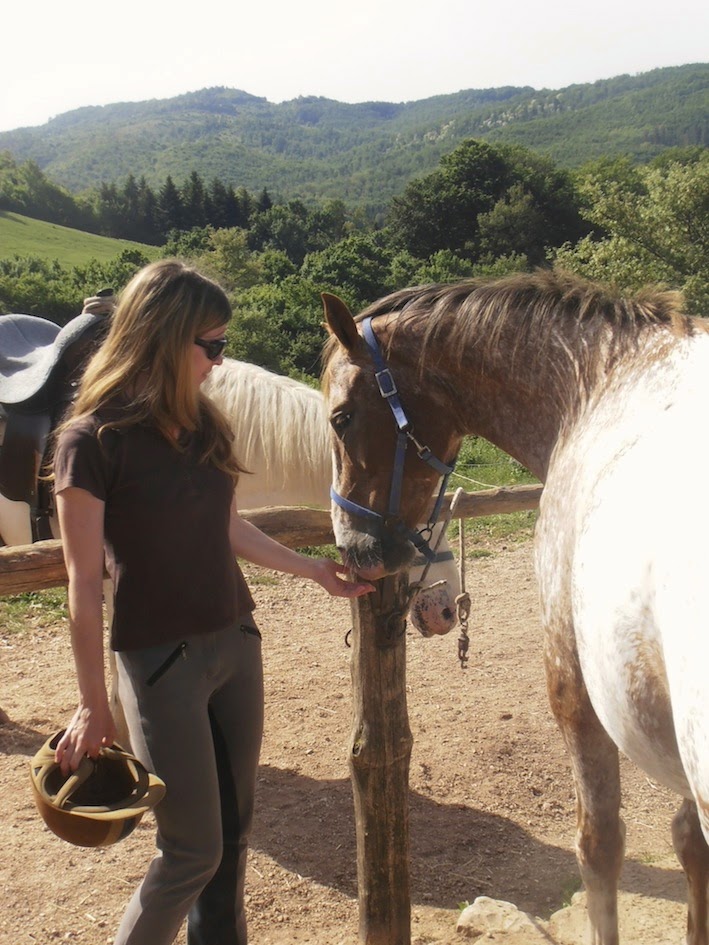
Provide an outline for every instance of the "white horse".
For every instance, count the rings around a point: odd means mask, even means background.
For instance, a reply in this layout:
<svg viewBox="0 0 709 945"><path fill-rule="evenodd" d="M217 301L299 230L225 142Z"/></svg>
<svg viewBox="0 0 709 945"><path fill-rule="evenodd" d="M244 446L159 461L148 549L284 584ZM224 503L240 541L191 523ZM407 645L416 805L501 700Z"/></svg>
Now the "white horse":
<svg viewBox="0 0 709 945"><path fill-rule="evenodd" d="M322 394L304 384L248 363L226 358L222 365L213 370L204 389L229 420L235 435L239 458L249 472L241 476L237 490L237 503L242 510L275 506L307 506L324 508L328 507L331 472L329 429ZM426 587L413 596L410 612L412 623L424 636L447 633L456 623L456 597L461 589L458 571L445 535L439 525L431 543L438 544L437 555L427 574ZM0 494L0 536L7 546L32 543L32 534L29 505L10 500ZM420 562L412 568L410 579L412 586L417 585L424 571L424 563ZM59 537L58 523L53 518L50 522L54 537ZM0 444L3 436L3 418L0 414Z"/></svg>
<svg viewBox="0 0 709 945"><path fill-rule="evenodd" d="M241 476L237 489L237 503L242 510L278 505L326 507L329 501L331 465L328 424L322 394L304 384L248 363L225 358L221 366L213 370L204 390L231 421L241 462L250 472ZM426 575L427 580L410 600L409 617L422 636L447 633L457 622L456 596L460 593L460 581L455 561L443 529L438 525L430 543L437 548L436 560L426 569L424 561L414 565L410 573L412 591ZM0 494L0 537L7 546L29 544L33 541L29 506L23 502L12 501ZM112 651L109 656L111 678L111 706L118 730L118 740L126 747L129 743L123 712L118 697L115 658ZM104 590L108 622L112 620L112 585L107 580ZM55 538L60 537L57 519L51 518L50 525ZM0 445L4 435L4 418L0 413Z"/></svg>

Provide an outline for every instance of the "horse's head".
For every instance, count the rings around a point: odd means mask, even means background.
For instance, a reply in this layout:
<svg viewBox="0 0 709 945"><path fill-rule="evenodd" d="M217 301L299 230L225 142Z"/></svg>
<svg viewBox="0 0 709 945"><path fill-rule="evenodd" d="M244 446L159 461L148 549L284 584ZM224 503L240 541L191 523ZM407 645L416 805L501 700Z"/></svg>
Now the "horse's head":
<svg viewBox="0 0 709 945"><path fill-rule="evenodd" d="M398 332L395 346L387 345L393 319L377 318L375 342L363 321L356 322L344 303L333 295L323 295L325 315L331 336L325 358L324 386L333 434L333 524L337 544L346 564L363 577L372 580L408 567L414 557L414 545L420 543L415 523L430 520L429 512L437 483L451 470L461 439L445 411L441 393L427 386L426 372L420 370L420 350L403 329ZM372 344L380 349L378 356L373 350Z"/></svg>

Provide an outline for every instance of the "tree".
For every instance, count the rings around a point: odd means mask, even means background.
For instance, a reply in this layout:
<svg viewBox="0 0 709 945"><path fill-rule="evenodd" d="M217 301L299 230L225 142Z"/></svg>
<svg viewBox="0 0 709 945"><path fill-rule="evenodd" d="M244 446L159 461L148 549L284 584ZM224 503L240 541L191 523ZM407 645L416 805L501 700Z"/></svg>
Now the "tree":
<svg viewBox="0 0 709 945"><path fill-rule="evenodd" d="M130 280L139 270L150 262L149 258L139 250L133 249L125 249L112 260L105 262L100 262L94 259L85 265L74 267L70 274L70 283L73 287L73 294L80 304L85 297L93 295L101 289L110 287L118 294Z"/></svg>
<svg viewBox="0 0 709 945"><path fill-rule="evenodd" d="M531 266L544 262L548 247L577 239L585 232L578 208L578 199L570 175L554 166L550 160L521 148L470 140L442 158L438 170L409 184L403 195L392 200L388 221L389 231L395 244L423 260L442 250L448 250L472 262L489 255L525 254Z"/></svg>
<svg viewBox="0 0 709 945"><path fill-rule="evenodd" d="M233 195L233 202L232 215L230 219L230 226L235 226L248 229L251 217L254 212L254 201L252 197L244 187L241 187L235 191L231 187L231 192Z"/></svg>
<svg viewBox="0 0 709 945"><path fill-rule="evenodd" d="M230 228L210 231L207 250L196 259L197 267L203 269L217 280L229 291L248 288L259 283L262 277L262 270L259 260L249 247L246 231L238 228Z"/></svg>
<svg viewBox="0 0 709 945"><path fill-rule="evenodd" d="M348 229L348 218L345 204L340 200L329 199L322 206L315 209L311 215L313 227L317 232L320 242L325 246L331 245L343 239Z"/></svg>
<svg viewBox="0 0 709 945"><path fill-rule="evenodd" d="M173 230L168 233L164 249L165 255L194 259L210 251L212 245L211 241L215 230L210 226L197 227L187 230Z"/></svg>
<svg viewBox="0 0 709 945"><path fill-rule="evenodd" d="M321 288L298 276L291 276L274 285L260 284L239 294L233 301L235 316L228 329L230 348L237 358L252 361L279 373L312 378L319 376L320 356L323 342Z"/></svg>
<svg viewBox="0 0 709 945"><path fill-rule="evenodd" d="M332 242L332 233L340 231L341 227L337 213L333 211L327 214L317 210L310 211L301 200L293 200L286 204L276 205L253 216L249 233L249 244L252 249L259 251L272 249L284 252L295 265L301 266L307 254L324 248Z"/></svg>
<svg viewBox="0 0 709 945"><path fill-rule="evenodd" d="M117 235L120 231L122 216L122 203L116 185L102 182L97 197L97 213L101 234L106 235Z"/></svg>
<svg viewBox="0 0 709 945"><path fill-rule="evenodd" d="M256 201L254 208L254 212L258 214L264 213L271 209L273 205L272 199L266 188L264 188Z"/></svg>
<svg viewBox="0 0 709 945"><path fill-rule="evenodd" d="M140 215L139 201L139 190L138 185L133 174L129 174L124 185L122 195L123 211L127 216L134 226Z"/></svg>
<svg viewBox="0 0 709 945"><path fill-rule="evenodd" d="M185 182L180 192L184 216L183 227L189 229L196 227L203 227L208 223L209 211L204 184L201 177L197 171L193 170Z"/></svg>
<svg viewBox="0 0 709 945"><path fill-rule="evenodd" d="M38 257L15 257L11 259L0 259L0 312L22 312L52 319L59 324L63 324L80 313L83 299L94 294L101 288L110 287L119 292L137 271L150 261L145 255L133 249L127 249L110 262L90 261L85 265L67 269L55 260L51 262Z"/></svg>
<svg viewBox="0 0 709 945"><path fill-rule="evenodd" d="M81 305L84 295L77 295L69 273L56 260L51 262L39 257L20 257L16 256L11 259L0 259L0 311L5 314L11 312L21 312L51 319L59 324L63 324L81 311Z"/></svg>
<svg viewBox="0 0 709 945"><path fill-rule="evenodd" d="M161 230L165 238L171 230L182 230L185 225L185 216L182 198L171 176L168 175L158 195L158 219Z"/></svg>
<svg viewBox="0 0 709 945"><path fill-rule="evenodd" d="M57 185L49 181L36 163L30 160L19 165L7 150L0 153L0 208L24 214L34 218L67 226L96 231L97 225L94 213L87 202L74 197Z"/></svg>
<svg viewBox="0 0 709 945"><path fill-rule="evenodd" d="M585 201L584 215L598 230L575 245L568 244L552 255L555 261L590 278L613 282L634 291L649 283L661 283L684 291L690 311L705 315L709 309L709 152L704 150L692 161L668 163L664 160L645 168L630 168L623 162L591 168L579 186Z"/></svg>
<svg viewBox="0 0 709 945"><path fill-rule="evenodd" d="M232 221L233 211L235 204L235 195L232 187L228 187L217 178L214 178L210 186L209 193L209 200L211 208L211 217L209 221L216 229L225 228L235 225Z"/></svg>
<svg viewBox="0 0 709 945"><path fill-rule="evenodd" d="M151 244L156 244L161 242L165 239L160 230L159 219L159 211L157 199L154 193L147 183L146 179L142 176L138 183L138 215L135 239Z"/></svg>
<svg viewBox="0 0 709 945"><path fill-rule="evenodd" d="M301 270L302 277L328 291L342 293L350 304L359 307L378 298L392 289L391 272L392 251L386 247L382 237L375 234L355 234L319 252L308 254Z"/></svg>
<svg viewBox="0 0 709 945"><path fill-rule="evenodd" d="M518 253L526 256L531 265L539 265L544 261L546 233L544 215L532 196L521 183L515 183L495 204L490 211L480 214L478 218L479 242L480 254L492 257L500 256L510 252Z"/></svg>
<svg viewBox="0 0 709 945"><path fill-rule="evenodd" d="M395 242L419 258L426 258L441 249L450 249L462 255L472 255L477 238L477 219L480 214L490 210L509 184L509 169L499 150L484 142L469 140L441 160L439 169L423 178L410 182L402 196L392 198L389 215L389 228Z"/></svg>
<svg viewBox="0 0 709 945"><path fill-rule="evenodd" d="M544 261L549 248L578 240L590 231L581 214L581 199L571 172L557 167L551 159L518 146L501 145L500 150L509 166L511 182L493 209L479 221L487 242L481 252L493 255L526 254L530 266L541 265ZM497 227L502 228L503 240L498 233L496 244L490 240Z"/></svg>

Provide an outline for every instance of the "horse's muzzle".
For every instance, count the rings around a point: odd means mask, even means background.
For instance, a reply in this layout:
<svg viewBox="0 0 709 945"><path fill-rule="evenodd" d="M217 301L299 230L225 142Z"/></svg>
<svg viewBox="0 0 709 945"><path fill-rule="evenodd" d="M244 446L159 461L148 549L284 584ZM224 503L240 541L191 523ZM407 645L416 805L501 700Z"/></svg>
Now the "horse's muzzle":
<svg viewBox="0 0 709 945"><path fill-rule="evenodd" d="M363 532L359 533L351 532L348 536L348 540L338 545L338 549L346 566L365 580L377 580L400 571L410 566L415 556L415 549L410 542L398 536L393 536L386 533L380 536L374 536Z"/></svg>

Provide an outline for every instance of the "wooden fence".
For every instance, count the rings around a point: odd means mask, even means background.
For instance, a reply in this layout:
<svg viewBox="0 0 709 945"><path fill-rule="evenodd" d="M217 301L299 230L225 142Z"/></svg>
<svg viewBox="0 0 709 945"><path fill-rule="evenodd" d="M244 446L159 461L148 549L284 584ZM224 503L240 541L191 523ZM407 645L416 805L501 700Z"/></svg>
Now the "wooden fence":
<svg viewBox="0 0 709 945"><path fill-rule="evenodd" d="M349 755L355 807L360 941L366 945L411 945L411 918L409 872L408 776L413 741L408 720L405 684L405 632L400 614L404 608L406 577L396 576L377 582L376 593L352 601L353 630L351 635L352 657L353 719ZM60 541L46 541L27 546L0 549L0 597L65 584L67 580ZM243 513L244 517L290 548L333 543L330 514L323 510L272 508ZM543 487L533 485L495 489L460 495L453 517L461 519L536 509ZM452 497L447 495L446 513Z"/></svg>
<svg viewBox="0 0 709 945"><path fill-rule="evenodd" d="M0 597L65 585L67 580L60 541L45 541L26 546L0 547ZM275 507L242 512L243 517L283 544L293 548L328 544L334 541L329 511L314 509ZM454 517L462 519L537 509L542 489L538 484L512 487L503 487L477 492L463 494L458 501ZM441 514L446 514L452 496L448 495Z"/></svg>

